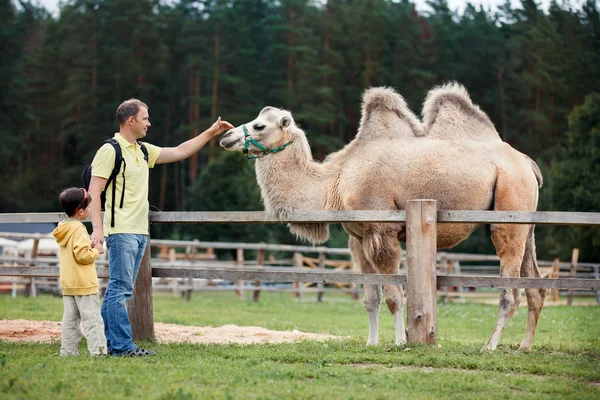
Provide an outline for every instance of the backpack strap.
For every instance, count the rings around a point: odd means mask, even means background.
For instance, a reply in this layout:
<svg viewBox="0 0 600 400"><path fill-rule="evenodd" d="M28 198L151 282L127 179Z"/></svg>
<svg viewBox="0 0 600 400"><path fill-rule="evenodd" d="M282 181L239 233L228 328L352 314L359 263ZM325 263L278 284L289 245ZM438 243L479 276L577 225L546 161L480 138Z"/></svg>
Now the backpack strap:
<svg viewBox="0 0 600 400"><path fill-rule="evenodd" d="M111 144L115 151L115 160L113 169L104 189L108 188L111 183L113 184L112 197L111 222L111 227L114 227L114 223L115 218L114 213L114 209L116 205L115 201L116 191L116 178L121 168L121 164L123 163L122 151L120 146L116 139L113 138L106 140L102 144ZM124 186L123 191L122 196L124 193ZM123 178L124 176L124 170L123 172Z"/></svg>
<svg viewBox="0 0 600 400"><path fill-rule="evenodd" d="M138 140L137 141L137 142L141 149L144 155L144 158L147 163L148 163L148 151L145 145L144 145L142 141Z"/></svg>

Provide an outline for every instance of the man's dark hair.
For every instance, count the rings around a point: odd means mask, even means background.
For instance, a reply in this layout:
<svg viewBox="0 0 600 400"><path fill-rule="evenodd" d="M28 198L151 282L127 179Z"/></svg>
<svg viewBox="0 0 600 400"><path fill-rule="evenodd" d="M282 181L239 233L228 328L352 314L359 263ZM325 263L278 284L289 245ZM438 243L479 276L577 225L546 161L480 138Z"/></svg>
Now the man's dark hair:
<svg viewBox="0 0 600 400"><path fill-rule="evenodd" d="M91 201L91 198L88 194L86 197L86 191L82 188L77 188L73 187L73 188L66 189L60 194L59 198L61 206L65 213L70 217L74 215L78 209L83 209L85 210Z"/></svg>
<svg viewBox="0 0 600 400"><path fill-rule="evenodd" d="M123 125L130 117L135 117L139 111L142 106L148 110L149 110L148 106L140 100L132 98L132 99L127 100L120 105L117 109L116 114L116 119L119 126Z"/></svg>

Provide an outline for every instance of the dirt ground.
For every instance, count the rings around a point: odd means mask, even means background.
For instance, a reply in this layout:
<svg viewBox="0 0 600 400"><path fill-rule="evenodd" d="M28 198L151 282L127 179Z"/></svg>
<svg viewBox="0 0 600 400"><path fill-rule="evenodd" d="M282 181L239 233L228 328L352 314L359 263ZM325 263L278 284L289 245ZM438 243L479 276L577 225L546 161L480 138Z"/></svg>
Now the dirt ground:
<svg viewBox="0 0 600 400"><path fill-rule="evenodd" d="M183 342L207 344L225 344L229 343L248 344L278 343L293 342L304 340L324 340L340 338L332 335L307 333L295 330L291 331L277 331L255 326L248 326L242 327L234 325L226 325L219 327L200 327L161 323L155 323L155 334L159 343L179 343ZM0 323L0 340L11 341L38 342L46 343L60 340L61 323L52 321L9 320L3 319Z"/></svg>

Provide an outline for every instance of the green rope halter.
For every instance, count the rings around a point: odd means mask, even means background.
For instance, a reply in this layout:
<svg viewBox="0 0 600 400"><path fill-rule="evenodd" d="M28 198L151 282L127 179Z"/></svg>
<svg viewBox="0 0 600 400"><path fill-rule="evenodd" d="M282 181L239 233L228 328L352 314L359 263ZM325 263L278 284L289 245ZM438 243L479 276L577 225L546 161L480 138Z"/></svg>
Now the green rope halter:
<svg viewBox="0 0 600 400"><path fill-rule="evenodd" d="M260 158L266 155L271 153L275 153L279 152L283 150L288 146L294 142L292 140L279 147L274 148L270 149L267 149L258 142L253 139L250 135L247 129L245 124L242 125L244 134L244 148L242 152L248 159L255 159ZM250 154L249 149L249 144L252 144L262 151L263 154L256 156Z"/></svg>

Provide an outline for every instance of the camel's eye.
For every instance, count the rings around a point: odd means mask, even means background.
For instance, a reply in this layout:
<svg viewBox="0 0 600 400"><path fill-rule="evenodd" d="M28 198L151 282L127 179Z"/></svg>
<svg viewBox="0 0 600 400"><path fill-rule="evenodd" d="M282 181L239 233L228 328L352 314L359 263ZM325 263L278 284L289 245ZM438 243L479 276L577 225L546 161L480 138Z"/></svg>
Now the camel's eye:
<svg viewBox="0 0 600 400"><path fill-rule="evenodd" d="M254 126L253 124L253 129L256 131L261 131L267 126L260 124L255 124Z"/></svg>

